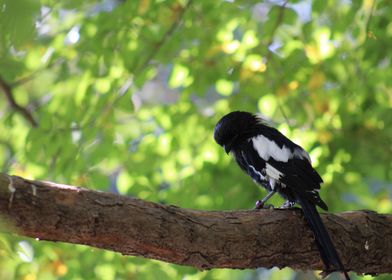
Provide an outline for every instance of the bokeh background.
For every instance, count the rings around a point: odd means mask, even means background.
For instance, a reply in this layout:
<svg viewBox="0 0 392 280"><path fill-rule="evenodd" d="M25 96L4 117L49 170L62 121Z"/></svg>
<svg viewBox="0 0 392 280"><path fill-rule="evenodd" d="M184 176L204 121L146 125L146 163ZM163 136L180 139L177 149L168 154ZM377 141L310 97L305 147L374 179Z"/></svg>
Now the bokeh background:
<svg viewBox="0 0 392 280"><path fill-rule="evenodd" d="M281 131L309 152L315 167L326 181L320 193L332 212L367 209L392 214L392 72L391 63L392 41L392 5L387 1L363 0L311 1L199 0L104 0L100 1L0 0L0 171L31 178L83 186L181 207L208 210L251 208L264 194L213 141L213 127L222 115L234 110L260 112ZM296 271L290 269L218 270L200 272L194 269L81 246L40 241L0 233L0 279L184 279L188 280L207 279L315 279L316 273ZM353 279L388 279L392 276L353 276ZM276 196L273 202L279 204L281 200ZM335 274L327 279L341 279Z"/></svg>

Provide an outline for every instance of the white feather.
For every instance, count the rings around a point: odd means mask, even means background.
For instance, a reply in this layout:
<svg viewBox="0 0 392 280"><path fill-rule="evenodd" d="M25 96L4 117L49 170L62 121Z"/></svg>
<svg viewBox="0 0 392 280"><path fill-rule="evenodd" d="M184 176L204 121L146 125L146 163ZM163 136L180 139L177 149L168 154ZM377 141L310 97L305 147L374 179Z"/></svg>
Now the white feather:
<svg viewBox="0 0 392 280"><path fill-rule="evenodd" d="M252 138L253 146L256 150L261 158L265 160L266 161L268 161L270 157L278 161L285 162L287 162L291 157L292 159L293 155L290 150L290 149L285 146L284 145L281 149L274 141L269 140L269 139L262 135L258 135L257 137Z"/></svg>
<svg viewBox="0 0 392 280"><path fill-rule="evenodd" d="M270 164L266 163L266 175L271 178L275 180L279 180L282 176L284 174L272 166Z"/></svg>
<svg viewBox="0 0 392 280"><path fill-rule="evenodd" d="M281 149L275 142L269 139L262 135L258 135L257 137L251 138L253 146L258 153L260 157L266 161L268 161L270 157L277 161L286 162L290 159L295 158L293 157L309 160L307 161L311 162L309 155L300 147L294 149L293 153L290 148L283 145Z"/></svg>
<svg viewBox="0 0 392 280"><path fill-rule="evenodd" d="M276 180L272 179L274 178L269 178L269 181L271 189L274 190L275 188Z"/></svg>

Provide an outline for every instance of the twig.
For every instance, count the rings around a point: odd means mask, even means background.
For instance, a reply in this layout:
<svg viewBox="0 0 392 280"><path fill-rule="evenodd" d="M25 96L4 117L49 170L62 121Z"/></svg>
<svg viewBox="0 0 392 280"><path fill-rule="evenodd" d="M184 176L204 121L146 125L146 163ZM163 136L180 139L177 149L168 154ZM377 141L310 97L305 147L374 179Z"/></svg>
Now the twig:
<svg viewBox="0 0 392 280"><path fill-rule="evenodd" d="M60 64L64 62L64 59L58 59L54 61L53 61L42 67L37 69L28 75L21 78L13 82L8 84L10 86L8 87L14 88L26 83L27 83L35 78L35 76L41 72L42 72Z"/></svg>
<svg viewBox="0 0 392 280"><path fill-rule="evenodd" d="M293 130L293 127L292 127L290 122L284 109L283 106L279 100L279 98L277 98L278 107L281 113L284 118L286 123L291 130Z"/></svg>
<svg viewBox="0 0 392 280"><path fill-rule="evenodd" d="M289 1L287 0L279 7L279 12L274 28L273 28L271 33L270 38L267 44L267 50L266 61L268 61L271 57L272 53L269 49L273 42L274 37L276 32L278 28L282 22L284 17L284 13L286 6L287 5Z"/></svg>
<svg viewBox="0 0 392 280"><path fill-rule="evenodd" d="M154 47L140 67L136 66L133 72L133 77L127 80L126 84L120 89L120 93L108 107L108 109L115 107L116 104L126 92L126 91L133 83L134 78L136 74L142 72L150 63L157 54L158 54L162 47L173 34L179 26L185 13L191 5L193 0L189 0L185 6L182 9L170 27L165 33L160 40L156 43Z"/></svg>
<svg viewBox="0 0 392 280"><path fill-rule="evenodd" d="M179 26L185 13L189 8L192 3L193 0L189 0L185 6L182 9L170 27L165 33L162 37L155 45L155 46L146 59L142 65L133 72L140 72L144 70L148 65L153 58L158 54L162 47L173 34Z"/></svg>
<svg viewBox="0 0 392 280"><path fill-rule="evenodd" d="M365 41L366 42L369 37L375 37L372 31L370 31L370 27L371 21L373 17L373 15L375 8L376 4L376 0L373 0L371 8L370 13L367 20L365 30L366 34Z"/></svg>
<svg viewBox="0 0 392 280"><path fill-rule="evenodd" d="M0 78L0 87L4 93L7 99L9 104L14 110L22 115L33 127L37 127L38 125L37 121L36 121L32 115L28 110L17 103L13 95L12 87L6 82L4 80L1 76Z"/></svg>
<svg viewBox="0 0 392 280"><path fill-rule="evenodd" d="M266 53L267 51L266 58L266 63L268 63L271 58L272 53L269 49L273 42L275 35L276 32L281 23L282 23L286 6L290 0L286 0L279 8L279 12L274 28L273 27L268 43L267 41L267 46ZM288 118L283 108L283 105L279 102L279 98L277 98L278 102L278 107L280 111L290 128L291 128Z"/></svg>

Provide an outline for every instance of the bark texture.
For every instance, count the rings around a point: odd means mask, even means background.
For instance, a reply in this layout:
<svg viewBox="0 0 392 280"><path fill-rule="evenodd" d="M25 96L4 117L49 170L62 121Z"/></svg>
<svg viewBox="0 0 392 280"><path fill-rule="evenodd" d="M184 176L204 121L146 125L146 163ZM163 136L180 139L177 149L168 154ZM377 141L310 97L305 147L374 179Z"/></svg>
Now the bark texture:
<svg viewBox="0 0 392 280"><path fill-rule="evenodd" d="M25 236L45 240L82 244L114 251L127 255L132 255L161 260L172 263L194 266L200 269L221 268L291 267L295 269L319 269L323 268L313 237L304 220L300 210L280 210L204 211L185 209L82 188L41 181L33 181L0 173L0 215L2 220L8 222L10 226L0 228L1 231L10 231ZM368 211L356 211L337 214L322 214L322 218L347 269L359 273L379 274L392 272L392 215L383 215Z"/></svg>

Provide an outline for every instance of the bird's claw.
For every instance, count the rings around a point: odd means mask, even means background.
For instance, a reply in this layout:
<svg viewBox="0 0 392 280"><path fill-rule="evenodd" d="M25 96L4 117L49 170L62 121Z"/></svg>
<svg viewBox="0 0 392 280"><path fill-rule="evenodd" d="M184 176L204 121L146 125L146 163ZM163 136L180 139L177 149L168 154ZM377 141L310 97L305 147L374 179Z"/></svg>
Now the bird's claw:
<svg viewBox="0 0 392 280"><path fill-rule="evenodd" d="M296 203L288 200L279 208L282 209L292 209Z"/></svg>
<svg viewBox="0 0 392 280"><path fill-rule="evenodd" d="M255 205L255 209L274 209L274 206L270 204L266 204L262 202L264 201L260 200L257 200L259 201L256 201Z"/></svg>

